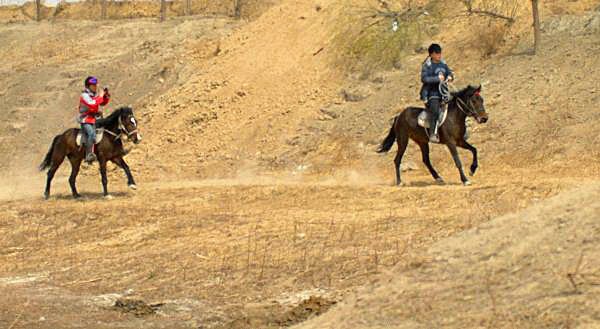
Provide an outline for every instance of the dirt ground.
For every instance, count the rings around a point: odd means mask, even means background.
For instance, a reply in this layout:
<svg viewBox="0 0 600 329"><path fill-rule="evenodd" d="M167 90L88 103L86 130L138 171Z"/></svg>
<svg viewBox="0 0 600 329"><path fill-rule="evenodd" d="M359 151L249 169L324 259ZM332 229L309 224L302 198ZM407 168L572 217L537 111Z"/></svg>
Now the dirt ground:
<svg viewBox="0 0 600 329"><path fill-rule="evenodd" d="M537 57L526 54L531 44L526 8L520 8L518 22L494 56L484 56L478 38L469 30L489 26L486 18L466 20L449 4L443 31L429 39L443 41L446 58L456 70L459 86L481 82L491 122L484 125L471 124L471 143L479 148L480 167L470 187L462 186L449 154L443 146L432 146L432 161L448 184L437 185L423 167L418 149L412 144L403 163L404 187L393 187L393 154L378 155L374 151L388 130L391 118L405 106L417 104L418 70L425 54L416 48L401 67L361 79L336 66L330 45L341 3L339 1L280 1L254 20L235 21L228 17L177 17L159 25L153 18L99 22L88 21L14 22L0 25L0 144L0 328L279 328L299 324L307 328L474 327L593 327L598 325L597 254L600 140L599 89L592 79L600 73L597 53L600 48L600 8L597 1L546 1L543 8L544 42ZM96 166L84 166L77 183L84 199L72 200L67 186L68 165L63 165L54 181L51 200L42 200L45 175L36 170L54 135L72 126L82 79L94 73L115 95L109 111L123 104L132 104L145 140L126 156L140 189L128 191L122 171L110 166L109 183L112 199L103 199ZM465 168L471 163L471 154L461 153ZM82 48L91 38L97 46Z"/></svg>
<svg viewBox="0 0 600 329"><path fill-rule="evenodd" d="M499 218L434 244L427 252L417 256L408 265L381 276L378 281L351 298L347 298L341 306L321 317L308 322L298 328L552 328L597 328L600 320L600 265L598 260L600 223L600 206L597 199L600 192L600 184L592 183L559 195L521 212Z"/></svg>
<svg viewBox="0 0 600 329"><path fill-rule="evenodd" d="M192 181L151 184L141 191L131 193L122 188L114 193L115 199L107 202L97 194L88 194L86 201L72 201L64 188L58 190L59 198L48 202L38 199L4 202L0 210L4 215L2 231L4 250L1 271L4 277L3 289L20 299L5 299L3 321L10 324L16 308L24 311L19 322L26 326L57 328L70 316L82 327L94 326L98 320L99 327L128 326L137 328L139 319L133 316L124 319L123 315L92 301L102 295L115 294L105 298L116 298L127 293L149 303L164 303L166 309L187 308L179 312L165 311L164 317L143 318L146 327L172 327L174 322L183 327L213 324L217 327L234 321L268 327L267 310L275 305L285 308L284 300L311 293L335 301L356 286L375 279L379 271L404 263L409 255L438 240L475 226L501 214L521 208L576 185L577 181L538 180L534 186L522 180L480 182L477 187L465 189L460 186L431 186L427 177L421 176L421 184L400 190L387 184L363 184L341 185L335 182L278 181L274 179ZM97 177L82 179L83 186L93 186ZM262 317L254 318L245 308L257 308ZM69 304L59 301L69 294Z"/></svg>

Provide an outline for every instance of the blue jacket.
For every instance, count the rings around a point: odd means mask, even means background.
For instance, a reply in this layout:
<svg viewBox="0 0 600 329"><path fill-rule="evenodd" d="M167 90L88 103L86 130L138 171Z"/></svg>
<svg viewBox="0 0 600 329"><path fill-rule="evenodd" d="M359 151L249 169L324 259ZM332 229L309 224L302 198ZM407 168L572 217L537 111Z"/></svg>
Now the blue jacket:
<svg viewBox="0 0 600 329"><path fill-rule="evenodd" d="M447 78L450 76L454 77L453 72L443 60L438 63L434 63L429 56L426 61L423 63L421 71L421 80L423 84L421 88L420 94L421 100L426 102L430 97L435 96L440 96L439 90L439 86L440 80L438 76L440 72Z"/></svg>

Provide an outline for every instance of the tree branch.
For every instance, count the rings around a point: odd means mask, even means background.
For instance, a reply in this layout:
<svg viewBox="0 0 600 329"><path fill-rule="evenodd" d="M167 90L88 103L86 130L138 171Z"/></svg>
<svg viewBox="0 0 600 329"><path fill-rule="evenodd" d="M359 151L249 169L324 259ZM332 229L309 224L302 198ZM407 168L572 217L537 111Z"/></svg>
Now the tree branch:
<svg viewBox="0 0 600 329"><path fill-rule="evenodd" d="M509 17L501 14L485 10L475 9L471 9L466 11L469 15L474 14L482 16L486 16L494 18L507 20L510 24L514 23L515 19L513 17Z"/></svg>

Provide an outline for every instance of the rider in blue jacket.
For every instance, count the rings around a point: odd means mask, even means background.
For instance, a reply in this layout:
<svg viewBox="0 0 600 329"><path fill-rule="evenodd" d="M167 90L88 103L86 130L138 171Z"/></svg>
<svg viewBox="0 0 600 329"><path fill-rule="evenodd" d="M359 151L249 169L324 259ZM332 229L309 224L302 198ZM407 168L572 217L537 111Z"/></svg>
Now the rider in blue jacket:
<svg viewBox="0 0 600 329"><path fill-rule="evenodd" d="M451 81L455 78L453 72L442 58L442 49L440 45L434 43L428 49L429 55L422 65L421 74L421 80L423 84L420 93L421 100L426 103L426 107L430 114L431 121L430 122L429 137L431 142L439 142L439 138L437 134L437 126L440 113L441 97L439 90L439 83L446 80Z"/></svg>

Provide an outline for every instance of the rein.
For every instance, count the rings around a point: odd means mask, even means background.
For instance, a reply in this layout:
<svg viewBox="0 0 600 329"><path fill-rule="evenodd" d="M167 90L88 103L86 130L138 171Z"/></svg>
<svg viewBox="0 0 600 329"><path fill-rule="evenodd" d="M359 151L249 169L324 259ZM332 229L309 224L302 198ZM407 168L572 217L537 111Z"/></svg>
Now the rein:
<svg viewBox="0 0 600 329"><path fill-rule="evenodd" d="M447 80L445 80L439 84L439 91L443 98L449 102L452 98L456 98L457 102L456 103L457 107L466 115L476 117L478 113L474 110L470 99L468 100L469 104L465 103L460 97L456 96L452 97L450 90L450 85ZM466 106L467 110L464 110ZM456 89L453 90L456 91Z"/></svg>
<svg viewBox="0 0 600 329"><path fill-rule="evenodd" d="M115 137L115 141L116 140L120 139L122 134L121 135L120 130L118 134L113 132L108 129L104 129L106 130L104 132Z"/></svg>
<svg viewBox="0 0 600 329"><path fill-rule="evenodd" d="M137 128L130 132L125 127L122 122L121 116L119 116L118 121L118 126L117 128L118 132L116 133L108 129L105 129L105 132L115 137L115 140L121 139L124 131L126 133L125 134L128 138L132 135L136 133L137 133Z"/></svg>
<svg viewBox="0 0 600 329"><path fill-rule="evenodd" d="M456 97L457 100L456 104L461 111L466 115L469 116L473 116L475 117L477 113L475 112L477 111L473 110L473 107L470 100L469 101L470 106L466 106L468 105L459 97ZM463 107L463 105L468 108L468 113ZM462 106L461 104L462 102Z"/></svg>

